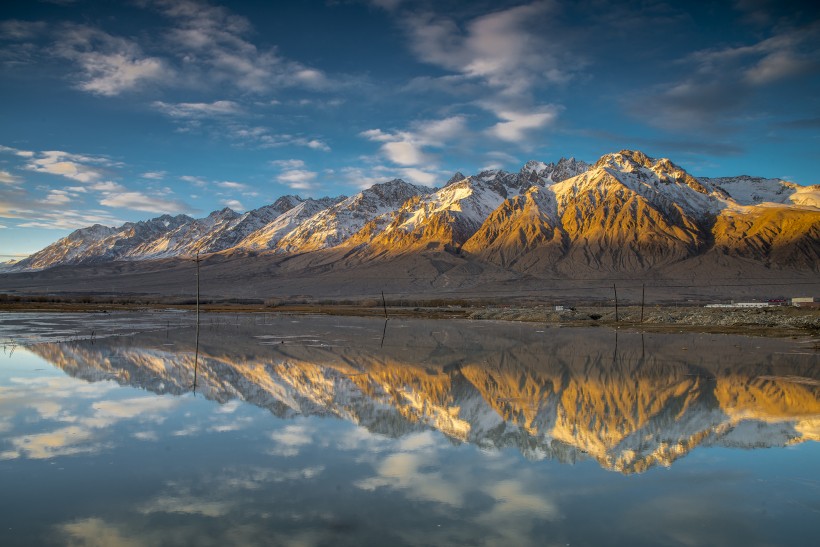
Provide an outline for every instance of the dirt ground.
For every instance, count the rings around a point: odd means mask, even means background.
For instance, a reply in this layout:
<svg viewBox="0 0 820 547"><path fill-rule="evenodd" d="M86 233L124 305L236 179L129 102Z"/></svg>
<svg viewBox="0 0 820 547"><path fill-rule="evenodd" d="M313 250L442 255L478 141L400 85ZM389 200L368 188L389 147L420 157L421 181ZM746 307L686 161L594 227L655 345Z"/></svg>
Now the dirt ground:
<svg viewBox="0 0 820 547"><path fill-rule="evenodd" d="M781 336L797 333L820 333L820 309L788 306L774 306L762 308L710 308L695 306L647 306L642 310L640 306L620 306L617 311L613 306L583 306L556 311L554 307L542 305L517 305L501 306L492 304L470 303L423 305L418 306L384 305L378 301L362 304L309 304L287 305L237 304L209 304L200 306L201 312L237 313L318 314L348 316L412 317L437 319L456 318L475 320L489 320L539 322L565 327L604 325L612 327L635 328L646 330L682 329L687 330ZM162 310L178 310L195 311L196 305L189 305L65 302L20 302L0 302L0 312L40 311L101 313L115 311Z"/></svg>

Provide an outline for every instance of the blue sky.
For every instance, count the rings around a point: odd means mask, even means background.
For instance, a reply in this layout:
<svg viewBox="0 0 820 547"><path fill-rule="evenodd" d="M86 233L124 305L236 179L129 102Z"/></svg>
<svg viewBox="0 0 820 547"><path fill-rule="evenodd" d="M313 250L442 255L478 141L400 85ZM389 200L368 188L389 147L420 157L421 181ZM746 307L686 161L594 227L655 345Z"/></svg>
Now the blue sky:
<svg viewBox="0 0 820 547"><path fill-rule="evenodd" d="M0 255L30 254L77 228L99 223L112 226L169 213L201 217L226 205L240 212L264 205L289 192L303 196L350 195L371 184L397 177L430 186L441 185L457 170L469 175L486 168L519 169L528 158L552 162L563 156L593 161L607 152L636 147L651 156L668 157L697 176L722 176L744 174L783 178L803 184L820 184L815 166L820 149L820 10L807 2L752 0L703 2L507 1L318 0L259 2L25 0L6 2L0 8Z"/></svg>

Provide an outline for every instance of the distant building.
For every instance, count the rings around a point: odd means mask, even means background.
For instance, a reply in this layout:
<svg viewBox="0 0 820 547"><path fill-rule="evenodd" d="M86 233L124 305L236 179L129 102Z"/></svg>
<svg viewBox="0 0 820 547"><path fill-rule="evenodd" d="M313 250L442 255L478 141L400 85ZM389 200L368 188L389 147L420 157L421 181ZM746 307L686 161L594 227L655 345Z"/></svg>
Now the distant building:
<svg viewBox="0 0 820 547"><path fill-rule="evenodd" d="M816 297L795 297L791 299L792 306L803 307L820 307L820 300Z"/></svg>
<svg viewBox="0 0 820 547"><path fill-rule="evenodd" d="M711 308L763 308L771 306L768 302L737 302L739 303L723 304L709 304L704 307Z"/></svg>

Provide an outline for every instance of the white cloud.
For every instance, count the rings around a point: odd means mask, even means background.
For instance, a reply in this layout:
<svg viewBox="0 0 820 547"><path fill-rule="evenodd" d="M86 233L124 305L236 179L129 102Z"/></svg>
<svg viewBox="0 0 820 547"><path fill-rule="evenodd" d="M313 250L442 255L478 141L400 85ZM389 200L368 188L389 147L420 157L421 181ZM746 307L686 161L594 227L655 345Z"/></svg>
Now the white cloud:
<svg viewBox="0 0 820 547"><path fill-rule="evenodd" d="M290 159L286 160L274 160L270 162L271 165L285 169L296 169L301 168L305 166L305 161L298 159Z"/></svg>
<svg viewBox="0 0 820 547"><path fill-rule="evenodd" d="M394 163L405 166L419 165L429 161L418 145L411 142L403 141L385 143L381 148L387 158Z"/></svg>
<svg viewBox="0 0 820 547"><path fill-rule="evenodd" d="M144 179L153 180L162 180L169 174L165 171L156 171L154 172L146 172L141 174L140 177Z"/></svg>
<svg viewBox="0 0 820 547"><path fill-rule="evenodd" d="M187 175L179 176L180 179L193 185L197 187L204 187L208 184L206 180L200 177Z"/></svg>
<svg viewBox="0 0 820 547"><path fill-rule="evenodd" d="M77 87L85 91L106 96L114 96L137 88L147 83L166 81L170 78L170 71L162 59L145 56L135 42L122 38L113 36L101 30L86 26L71 25L65 27L60 33L55 50L58 55L74 62L80 67L82 73Z"/></svg>
<svg viewBox="0 0 820 547"><path fill-rule="evenodd" d="M800 74L811 68L813 63L806 59L802 59L796 56L793 52L787 51L773 51L764 57L756 64L745 71L745 76L748 81L755 85L762 85L771 83L796 75Z"/></svg>
<svg viewBox="0 0 820 547"><path fill-rule="evenodd" d="M742 115L756 99L765 99L768 87L787 84L788 79L813 71L820 70L820 42L817 30L819 25L813 24L798 30L782 29L771 37L748 45L702 50L692 53L679 63L691 66L680 78L657 85L628 99L626 105L634 116L652 125L671 131L692 131L698 134L732 132L742 126L746 117Z"/></svg>
<svg viewBox="0 0 820 547"><path fill-rule="evenodd" d="M248 186L242 183L230 181L223 181L214 183L216 186L227 189L236 190L247 190Z"/></svg>
<svg viewBox="0 0 820 547"><path fill-rule="evenodd" d="M401 12L409 34L411 48L420 60L453 72L438 78L422 78L411 85L439 89L448 89L457 94L469 94L483 97L474 104L498 117L500 122L489 129L490 134L510 142L522 142L528 129L545 127L555 116L557 109L550 105L537 105L532 92L567 83L585 64L572 49L557 39L550 39L551 33L543 30L555 13L557 3L546 0L539 0L530 3L496 11L472 19L461 25L454 20L431 12L415 13ZM523 112L529 113L528 120L524 120Z"/></svg>
<svg viewBox="0 0 820 547"><path fill-rule="evenodd" d="M105 167L111 167L120 165L106 158L75 154L62 151L44 151L39 153L40 157L31 159L25 166L27 170L61 176L84 183L92 183L104 177L106 173Z"/></svg>
<svg viewBox="0 0 820 547"><path fill-rule="evenodd" d="M277 87L299 86L317 89L327 87L330 81L322 71L281 57L272 49L262 50L244 37L252 31L252 26L246 18L233 14L224 7L188 0L154 0L151 4L176 23L167 38L177 56L181 59L185 71L211 84L226 83L245 91L261 93Z"/></svg>
<svg viewBox="0 0 820 547"><path fill-rule="evenodd" d="M153 431L143 431L139 432L133 433L133 437L139 440L146 441L158 441L159 437L157 433Z"/></svg>
<svg viewBox="0 0 820 547"><path fill-rule="evenodd" d="M247 126L234 123L225 128L228 137L239 141L244 141L262 148L274 148L286 146L300 146L322 151L329 151L332 149L324 141L314 138L309 138L287 134L274 134L270 132L268 128L259 126Z"/></svg>
<svg viewBox="0 0 820 547"><path fill-rule="evenodd" d="M317 139L310 139L305 142L304 145L311 149L315 149L323 151L329 151L332 149L325 143Z"/></svg>
<svg viewBox="0 0 820 547"><path fill-rule="evenodd" d="M171 200L155 196L150 196L138 191L126 191L124 192L113 192L106 194L104 198L100 200L100 204L108 207L134 210L155 213L168 213L175 214L191 210L190 206L183 202L178 200Z"/></svg>
<svg viewBox="0 0 820 547"><path fill-rule="evenodd" d="M377 183L382 183L395 178L400 178L408 182L425 186L433 186L442 179L444 175L439 172L431 172L416 168L399 168L380 165L376 165L365 168L359 167L348 167L341 169L342 176L347 183L359 189L366 189Z"/></svg>
<svg viewBox="0 0 820 547"><path fill-rule="evenodd" d="M278 182L288 185L290 188L300 190L312 190L314 187L314 182L318 175L316 172L303 169L292 169L281 172L277 177Z"/></svg>
<svg viewBox="0 0 820 547"><path fill-rule="evenodd" d="M551 106L547 106L534 111L522 111L498 110L497 114L503 121L496 124L489 129L488 132L499 139L511 142L520 143L527 139L529 131L543 128L553 123L557 116L557 108Z"/></svg>
<svg viewBox="0 0 820 547"><path fill-rule="evenodd" d="M399 170L401 178L409 182L431 187L435 185L440 178L439 174L430 172L415 168L405 168Z"/></svg>
<svg viewBox="0 0 820 547"><path fill-rule="evenodd" d="M173 118L203 118L219 116L232 116L242 114L243 112L240 106L235 102L227 100L220 100L209 103L168 103L161 101L153 101L152 106L161 112Z"/></svg>
<svg viewBox="0 0 820 547"><path fill-rule="evenodd" d="M408 20L412 48L422 61L459 73L468 78L478 79L505 95L520 95L529 91L538 83L563 83L571 77L568 67L575 67L576 63L567 63L567 54L557 45L548 40L549 33L542 32L542 22L547 21L556 4L548 1L537 1L478 17L468 22L463 31L454 21L429 14L418 15Z"/></svg>
<svg viewBox="0 0 820 547"><path fill-rule="evenodd" d="M19 227L28 228L35 228L69 230L87 227L94 224L112 226L124 224L124 220L113 216L106 211L92 210L86 210L82 211L62 208L58 210L18 210L4 213L0 207L0 214L11 217L28 219L30 221L18 224Z"/></svg>
<svg viewBox="0 0 820 547"><path fill-rule="evenodd" d="M34 152L26 150L22 150L6 146L0 145L0 152L12 153L18 156L23 157L29 158L33 156Z"/></svg>
<svg viewBox="0 0 820 547"><path fill-rule="evenodd" d="M46 22L37 21L7 20L0 22L0 36L7 40L13 40L17 41L28 40L35 38L41 34L47 27Z"/></svg>
<svg viewBox="0 0 820 547"><path fill-rule="evenodd" d="M428 165L432 163L432 159L423 151L423 147L443 147L466 131L466 119L462 116L454 116L438 120L423 120L414 122L409 130L389 133L379 129L370 129L359 134L371 141L383 143L380 149L383 155L389 160L395 164L408 167L413 166Z"/></svg>
<svg viewBox="0 0 820 547"><path fill-rule="evenodd" d="M228 199L221 202L225 207L228 207L233 210L238 212L242 212L246 209L243 204L237 200L233 199Z"/></svg>
<svg viewBox="0 0 820 547"><path fill-rule="evenodd" d="M88 186L92 190L102 192L121 192L126 191L125 187L119 184L112 181L105 181L103 182L95 183Z"/></svg>
<svg viewBox="0 0 820 547"><path fill-rule="evenodd" d="M59 206L64 205L71 202L71 199L67 191L53 189L49 191L48 195L41 202L50 206Z"/></svg>
<svg viewBox="0 0 820 547"><path fill-rule="evenodd" d="M12 185L18 183L22 180L20 178L12 174L8 171L0 170L0 183Z"/></svg>

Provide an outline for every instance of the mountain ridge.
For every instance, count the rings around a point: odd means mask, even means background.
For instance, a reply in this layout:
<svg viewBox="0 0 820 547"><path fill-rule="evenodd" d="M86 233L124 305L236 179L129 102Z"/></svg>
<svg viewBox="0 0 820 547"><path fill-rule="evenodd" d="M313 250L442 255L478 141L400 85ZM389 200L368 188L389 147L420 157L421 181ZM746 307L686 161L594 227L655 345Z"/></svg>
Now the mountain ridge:
<svg viewBox="0 0 820 547"><path fill-rule="evenodd" d="M3 268L3 272L32 272L60 266L191 257L196 254L251 255L262 253L290 256L337 250L344 259L336 268L415 253L444 252L524 273L643 272L704 256L719 263L722 256L738 256L771 268L820 269L820 186L801 186L784 180L745 176L698 179L667 158L652 158L639 151L625 150L605 155L592 165L566 157L552 164L529 160L517 173L491 169L468 177L456 172L441 188L426 188L397 179L374 185L350 197L312 199L286 195L271 204L241 214L226 208L201 219L166 215L117 227L92 226L80 229L26 258Z"/></svg>

